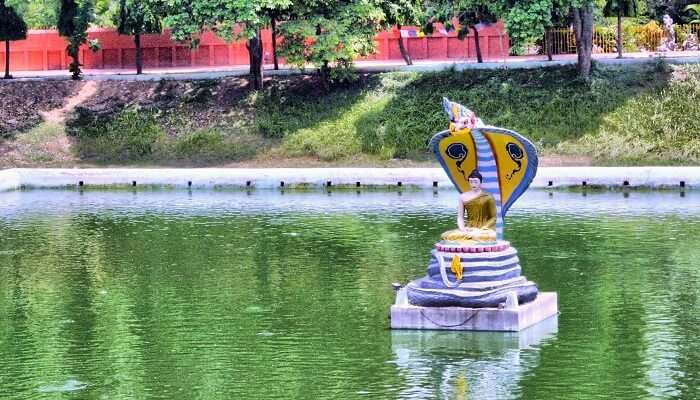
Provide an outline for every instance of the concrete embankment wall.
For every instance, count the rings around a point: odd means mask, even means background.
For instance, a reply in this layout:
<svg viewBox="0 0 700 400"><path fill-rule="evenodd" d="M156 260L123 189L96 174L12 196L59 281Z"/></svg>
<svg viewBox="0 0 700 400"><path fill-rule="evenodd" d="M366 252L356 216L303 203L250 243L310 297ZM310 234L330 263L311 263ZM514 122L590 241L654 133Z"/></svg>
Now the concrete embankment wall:
<svg viewBox="0 0 700 400"><path fill-rule="evenodd" d="M19 174L13 168L8 170L0 170L0 192L7 191L15 190L21 188L21 183L19 178Z"/></svg>
<svg viewBox="0 0 700 400"><path fill-rule="evenodd" d="M13 169L0 171L0 190L55 188L147 186L173 188L259 188L263 189L282 188L363 187L403 187L452 189L452 184L441 168L294 168L260 169L202 168L198 169ZM583 187L619 188L629 187L659 189L664 188L700 189L700 167L551 167L540 168L531 188L560 188Z"/></svg>

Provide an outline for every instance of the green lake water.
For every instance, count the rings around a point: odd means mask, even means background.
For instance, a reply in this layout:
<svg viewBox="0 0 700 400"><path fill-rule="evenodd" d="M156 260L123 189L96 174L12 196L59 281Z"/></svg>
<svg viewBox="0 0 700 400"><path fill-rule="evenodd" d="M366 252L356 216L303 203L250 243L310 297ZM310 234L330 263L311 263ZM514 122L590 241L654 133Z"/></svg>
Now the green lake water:
<svg viewBox="0 0 700 400"><path fill-rule="evenodd" d="M700 390L700 193L552 193L532 190L515 205L506 221L506 236L519 251L524 274L544 291L558 291L561 315L521 334L390 331L387 312L394 299L391 282L405 282L425 274L430 250L442 231L453 228L456 200L453 192L296 192L156 191L122 192L30 191L0 194L0 399L353 399L698 399Z"/></svg>

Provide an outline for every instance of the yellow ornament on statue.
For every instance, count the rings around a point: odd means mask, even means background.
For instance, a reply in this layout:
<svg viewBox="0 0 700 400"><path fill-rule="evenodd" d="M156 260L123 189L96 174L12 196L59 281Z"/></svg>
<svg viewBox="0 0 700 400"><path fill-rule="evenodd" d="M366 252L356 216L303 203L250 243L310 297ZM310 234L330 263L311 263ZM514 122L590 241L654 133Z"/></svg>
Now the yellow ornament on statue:
<svg viewBox="0 0 700 400"><path fill-rule="evenodd" d="M457 280L461 280L463 276L463 267L461 263L459 255L454 255L452 259L451 266L451 270L455 275L457 279Z"/></svg>

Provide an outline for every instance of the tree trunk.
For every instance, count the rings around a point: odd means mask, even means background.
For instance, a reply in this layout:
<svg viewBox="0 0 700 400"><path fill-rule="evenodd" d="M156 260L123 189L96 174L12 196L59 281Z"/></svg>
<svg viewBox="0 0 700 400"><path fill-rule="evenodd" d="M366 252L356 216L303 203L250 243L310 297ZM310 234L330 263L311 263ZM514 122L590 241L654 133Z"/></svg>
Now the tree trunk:
<svg viewBox="0 0 700 400"><path fill-rule="evenodd" d="M592 61L593 33L593 4L588 4L581 7L573 9L574 29L576 39L577 57L578 64L577 67L579 75L587 80L590 77Z"/></svg>
<svg viewBox="0 0 700 400"><path fill-rule="evenodd" d="M400 52L407 65L413 65L413 63L410 55L407 51L405 47L403 42L403 38L401 34L401 24L397 24L397 28L399 32L399 38L398 43Z"/></svg>
<svg viewBox="0 0 700 400"><path fill-rule="evenodd" d="M82 72L80 68L81 65L79 61L79 49L70 48L68 52L70 56L73 60L69 66L69 72L72 72L71 79L74 80L80 80ZM73 46L68 46L71 47Z"/></svg>
<svg viewBox="0 0 700 400"><path fill-rule="evenodd" d="M324 62L319 71L322 86L325 91L329 91L331 87L331 69L329 64L328 61L324 61Z"/></svg>
<svg viewBox="0 0 700 400"><path fill-rule="evenodd" d="M136 34L135 36L134 34L134 41L136 49L136 65L137 75L138 75L142 74L143 66L143 51L141 45L141 39L140 41L141 36L140 34Z"/></svg>
<svg viewBox="0 0 700 400"><path fill-rule="evenodd" d="M477 62L479 63L483 63L483 59L480 46L479 34L477 28L473 27L475 41L475 45L477 58Z"/></svg>
<svg viewBox="0 0 700 400"><path fill-rule="evenodd" d="M553 47L552 38L552 34L551 29L547 28L545 32L545 40L546 52L548 60L549 61L553 61L553 52L552 45Z"/></svg>
<svg viewBox="0 0 700 400"><path fill-rule="evenodd" d="M263 89L263 49L260 30L258 30L255 36L248 40L248 46L251 84L254 90L259 90Z"/></svg>
<svg viewBox="0 0 700 400"><path fill-rule="evenodd" d="M621 7L618 7L617 22L617 39L618 57L616 58L623 58L623 48L622 25L622 11Z"/></svg>
<svg viewBox="0 0 700 400"><path fill-rule="evenodd" d="M5 42L5 72L4 79L11 79L12 77L10 74L10 41L8 40L6 41Z"/></svg>
<svg viewBox="0 0 700 400"><path fill-rule="evenodd" d="M277 53L277 34L276 21L273 17L271 20L272 46L273 56L274 67L274 70L279 70L278 58Z"/></svg>

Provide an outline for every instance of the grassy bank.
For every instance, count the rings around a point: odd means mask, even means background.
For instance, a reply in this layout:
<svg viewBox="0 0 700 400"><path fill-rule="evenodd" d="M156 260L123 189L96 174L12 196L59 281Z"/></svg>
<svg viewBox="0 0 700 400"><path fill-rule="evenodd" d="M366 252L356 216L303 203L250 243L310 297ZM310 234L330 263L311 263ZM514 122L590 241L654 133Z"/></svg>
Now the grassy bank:
<svg viewBox="0 0 700 400"><path fill-rule="evenodd" d="M241 162L274 164L280 160L331 164L376 164L396 158L418 162L432 159L425 146L432 135L448 126L441 106L441 97L446 96L471 108L489 124L513 129L532 139L546 157L582 157L596 164L700 164L700 65L672 66L657 64L597 68L590 82L578 80L574 70L568 67L525 70L475 70L432 73L391 73L362 75L356 83L324 93L314 78L301 76L272 79L264 92L250 92L242 79L189 82L102 82L97 95L75 110L67 123L76 162L120 164L207 165ZM21 136L31 134L31 130L17 135L17 141L24 143Z"/></svg>

